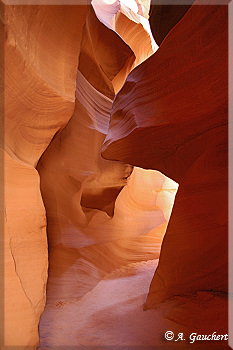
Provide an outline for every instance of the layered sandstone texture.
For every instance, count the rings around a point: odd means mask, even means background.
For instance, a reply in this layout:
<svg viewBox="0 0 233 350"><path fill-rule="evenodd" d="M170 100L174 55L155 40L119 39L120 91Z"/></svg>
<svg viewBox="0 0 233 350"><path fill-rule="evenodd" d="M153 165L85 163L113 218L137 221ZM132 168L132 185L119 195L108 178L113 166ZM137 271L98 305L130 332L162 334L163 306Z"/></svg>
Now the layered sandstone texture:
<svg viewBox="0 0 233 350"><path fill-rule="evenodd" d="M106 29L117 31L117 18L126 23L124 8L101 7L101 2L93 1L93 9L89 12L83 36L89 35L81 49L79 69L77 77L76 108L70 123L53 141L41 159L39 166L42 182L42 191L48 214L50 249L50 270L48 288L48 302L40 324L41 348L60 344L68 346L159 346L167 349L167 344L162 337L168 328L178 333L181 328L188 334L194 329L202 333L217 332L226 334L227 330L226 267L226 213L223 208L226 201L226 133L224 129L226 124L226 78L224 74L226 67L226 13L224 7L199 7L191 8L165 39L158 50L151 57L149 49L146 61L140 59L140 49L127 42L136 57L134 63L126 56L123 70L110 78L101 54L111 52L112 62L119 62L111 46L106 47L92 61L95 73L101 65L102 74L97 81L87 74L86 67L82 62L90 62L91 44L97 54L102 42L95 45L96 33L91 31L92 23L96 23L95 28L101 27L107 38L114 35ZM88 170L81 161L84 150L72 149L81 126L77 121L85 119L85 136L90 128L97 130L95 138L107 134L102 155L119 169L108 171L103 160L94 168L90 161ZM170 223L163 243L161 258L153 280L145 309L151 309L143 313L142 306L147 297L147 290L157 262L149 261L159 256L162 233L150 226L159 225L158 210L163 211L163 220L169 218L170 211L166 212L168 196L162 189L167 189L174 198L175 184L160 172L179 182L181 189L178 194L184 202L176 201L172 216L175 226L170 229ZM112 98L106 87L100 89L102 77L117 95L111 108L110 128L100 129L100 120L96 101L100 100L93 87L104 95ZM120 165L131 173L119 194L104 191L106 180L111 180L110 187L115 188L119 186L119 174ZM189 344L185 341L183 348L206 349L227 349L227 343ZM74 153L78 152L76 173L64 163L62 175L58 174L63 161ZM56 189L50 194L48 189L60 187L68 176L72 180L69 186L69 195L59 193ZM210 213L217 205L213 198L223 196L222 210L211 222ZM85 149L90 159L95 149L86 136ZM83 90L92 92L93 100L83 99ZM222 30L217 34L213 24L221 22ZM124 85L121 79L133 68ZM60 155L66 144L67 156ZM217 66L220 70L215 77L213 71ZM70 193L76 199L70 204ZM77 212L77 203L81 203L82 208ZM125 43L128 37L123 37L122 25L120 29ZM56 206L51 200L56 195ZM83 178L79 179L82 165ZM96 22L96 17L106 26ZM87 113L92 121L87 123ZM211 133L219 128L222 132ZM122 47L120 51L122 56L125 52ZM130 236L140 234L140 238ZM71 129L76 131L73 137Z"/></svg>
<svg viewBox="0 0 233 350"><path fill-rule="evenodd" d="M56 135L41 158L38 167L41 179L41 190L47 213L49 248L49 276L47 292L47 304L73 300L82 297L88 292L105 276L115 269L133 262L158 258L163 237L171 211L178 185L157 171L134 168L126 163L105 160L101 156L102 146L108 130L113 99L122 86L130 70L155 52L158 47L153 38L148 19L137 13L140 9L136 2L129 8L126 2L116 2L115 6L106 5L103 1L95 0L89 10L83 32L76 83L76 92L75 109L71 119L64 129Z"/></svg>
<svg viewBox="0 0 233 350"><path fill-rule="evenodd" d="M123 3L115 9L109 19L97 9L100 4L96 1L96 14L91 7L86 21L87 6L5 6L5 84L6 88L5 111L5 261L5 346L38 346L38 325L45 303L48 266L48 251L46 228L48 232L50 253L50 276L48 288L48 300L55 300L76 298L91 290L101 278L118 267L129 263L158 257L160 247L177 189L177 184L158 172L148 171L121 163L103 160L100 155L103 142L108 129L113 98L123 84L129 71L155 52L157 47L151 33L148 20L148 3L135 3L130 7ZM41 180L37 171L38 161ZM40 191L40 186L45 206L44 207ZM82 48L79 60L80 44Z"/></svg>
<svg viewBox="0 0 233 350"><path fill-rule="evenodd" d="M176 295L194 293L199 290L227 293L227 265L228 237L227 226L228 222L227 205L227 176L228 101L227 89L228 81L228 13L227 6L209 6L192 6L175 27L169 32L156 53L130 73L124 86L115 99L111 114L110 128L104 145L103 156L107 159L117 160L148 169L157 169L179 183L179 188L172 214L162 246L159 264L152 281L145 309L157 307L160 303Z"/></svg>
<svg viewBox="0 0 233 350"><path fill-rule="evenodd" d="M4 324L5 334L4 345L9 346L30 346L34 347L39 344L38 327L39 321L45 305L48 262L48 254L45 210L40 191L40 180L35 166L56 132L66 125L73 114L75 81L83 25L85 21L86 10L85 6L74 7L70 6L4 6L3 13L5 32L4 54L5 58L5 117L4 121L5 137L4 141L5 155L5 266L4 270L5 286L5 301Z"/></svg>
<svg viewBox="0 0 233 350"><path fill-rule="evenodd" d="M149 22L150 0L114 1L92 0L92 6L5 6L5 13L5 166L5 345L37 347L39 343L38 328L40 317L40 346L48 348L55 346L147 346L168 347L162 336L169 329L179 333L181 324L185 331L213 332L226 333L227 307L225 295L227 286L227 7L210 5L176 8L162 26L158 24L157 19L163 20L163 10L154 8ZM206 345L205 349L224 349L226 343ZM200 344L191 344L191 349L200 349ZM175 207L168 223L175 198Z"/></svg>

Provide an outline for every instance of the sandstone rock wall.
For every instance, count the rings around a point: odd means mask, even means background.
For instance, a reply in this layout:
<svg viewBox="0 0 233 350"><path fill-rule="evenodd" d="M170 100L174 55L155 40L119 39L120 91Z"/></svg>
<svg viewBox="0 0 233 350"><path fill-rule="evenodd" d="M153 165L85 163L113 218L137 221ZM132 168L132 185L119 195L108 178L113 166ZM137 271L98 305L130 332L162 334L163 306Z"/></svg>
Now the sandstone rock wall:
<svg viewBox="0 0 233 350"><path fill-rule="evenodd" d="M228 101L227 91L228 77L228 46L227 25L228 15L226 6L192 6L186 14L167 36L155 54L130 73L123 88L114 100L109 131L104 145L103 156L108 159L115 159L148 169L157 169L180 184L172 215L163 243L159 264L152 282L147 302L145 308L153 308L163 301L176 295L182 295L200 290L208 290L227 293L227 224L228 220L227 205L227 175Z"/></svg>
<svg viewBox="0 0 233 350"><path fill-rule="evenodd" d="M3 11L5 28L5 41L4 46L5 64L4 68L5 92L5 116L4 123L5 135L4 142L5 154L4 158L5 164L5 264L4 274L5 286L5 297L4 324L5 334L4 345L9 346L29 346L34 347L39 344L38 329L39 320L45 306L48 259L48 254L45 210L40 191L40 180L35 166L56 132L68 122L73 112L75 80L82 30L86 13L86 6L5 6Z"/></svg>
<svg viewBox="0 0 233 350"><path fill-rule="evenodd" d="M227 6L192 6L165 38L162 32L159 51L148 24L150 1L119 1L107 5L101 0L93 0L92 7L82 6L6 6L4 11L5 37L5 118L4 122L5 200L5 345L36 347L39 343L38 324L45 305L49 257L49 279L47 289L47 302L59 305L60 301L75 300L92 290L103 277L117 269L132 263L158 258L163 240L159 264L152 281L145 309L155 308L163 301L187 294L209 297L211 292L224 296L227 290L227 45ZM175 321L189 317L176 310L170 313ZM171 219L167 226L179 182L179 189ZM186 299L188 309L199 300Z"/></svg>
<svg viewBox="0 0 233 350"><path fill-rule="evenodd" d="M83 33L76 84L76 98L74 114L65 128L56 135L39 162L38 168L41 178L41 189L47 212L50 253L50 263L48 287L48 302L52 303L79 298L92 289L106 274L118 267L133 262L158 256L167 221L169 217L178 185L157 171L148 171L130 166L126 163L104 160L101 156L102 145L108 131L113 98L122 86L129 71L152 54L157 48L151 33L148 20L136 13L123 2L116 6L104 5L102 1L92 1L93 8L90 8Z"/></svg>
<svg viewBox="0 0 233 350"><path fill-rule="evenodd" d="M131 2L132 8L123 2L116 8L111 8L112 14L110 20L103 11L98 12L99 20L91 8L86 22L87 6L4 6L5 41L4 47L5 63L5 116L4 123L5 137L4 142L5 158L5 271L5 345L35 347L38 343L38 323L45 304L48 262L47 228L49 243L50 281L48 287L49 299L51 289L54 300L77 297L88 291L108 272L126 263L157 257L173 203L177 185L158 172L145 171L119 162L107 161L101 158L101 147L108 130L110 112L115 94L120 90L130 70L154 53L157 48L151 33L148 20L149 1ZM95 1L96 7L101 6L101 1ZM138 183L144 187L141 191ZM80 44L82 48L79 57Z"/></svg>

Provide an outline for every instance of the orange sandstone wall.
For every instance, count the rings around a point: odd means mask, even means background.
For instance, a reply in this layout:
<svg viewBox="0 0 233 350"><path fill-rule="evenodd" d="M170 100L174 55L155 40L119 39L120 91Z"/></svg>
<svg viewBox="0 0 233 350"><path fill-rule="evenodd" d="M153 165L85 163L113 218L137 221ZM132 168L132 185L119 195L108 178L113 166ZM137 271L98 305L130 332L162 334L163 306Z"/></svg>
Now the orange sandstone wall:
<svg viewBox="0 0 233 350"><path fill-rule="evenodd" d="M227 8L223 6L192 6L162 42L159 50L151 34L148 21L149 1L135 1L131 8L123 1L115 7L103 7L102 0L95 0L88 13L87 6L5 6L5 192L5 345L38 346L38 324L45 305L48 264L47 228L49 243L49 263L48 302L78 298L88 292L109 272L128 263L158 258L162 239L163 243L159 265L153 278L145 308L155 308L160 303L177 295L191 294L204 290L222 293L227 291L227 66ZM179 182L179 189L171 219L164 240L164 236L177 188Z"/></svg>
<svg viewBox="0 0 233 350"><path fill-rule="evenodd" d="M38 327L40 317L45 305L48 262L48 257L45 210L40 191L40 181L38 173L35 167L40 157L57 131L61 129L70 120L74 107L75 80L82 30L86 14L86 6L5 6L5 70L5 117L4 121L5 133L4 147L5 151L5 267L4 273L5 285L5 310L4 314L5 346L30 346L34 347L39 344Z"/></svg>
<svg viewBox="0 0 233 350"><path fill-rule="evenodd" d="M50 254L49 259L50 263L48 287L48 302L54 303L63 300L77 299L93 288L105 275L118 267L129 263L158 257L161 243L175 196L177 185L158 172L148 171L130 166L126 163L104 160L101 156L102 145L108 131L112 104L115 94L122 86L131 69L153 53L157 47L150 32L147 30L148 20L139 16L126 7L103 7L102 1L96 0L89 10L83 34L76 84L76 93L75 110L67 126L56 135L42 157L38 165L41 181L41 189L47 212ZM107 13L112 11L114 20L108 20Z"/></svg>

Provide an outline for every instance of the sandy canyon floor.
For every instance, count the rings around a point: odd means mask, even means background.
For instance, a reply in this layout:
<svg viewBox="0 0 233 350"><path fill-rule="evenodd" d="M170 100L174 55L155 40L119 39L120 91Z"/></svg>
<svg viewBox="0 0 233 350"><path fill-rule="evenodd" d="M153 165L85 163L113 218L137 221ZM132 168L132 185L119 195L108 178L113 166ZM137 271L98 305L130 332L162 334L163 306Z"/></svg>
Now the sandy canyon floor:
<svg viewBox="0 0 233 350"><path fill-rule="evenodd" d="M189 335L193 332L200 334L199 326L205 332L203 328L204 318L203 309L206 315L212 314L216 319L216 325L223 320L215 315L225 305L225 301L220 297L213 297L209 293L201 292L191 300L183 298L179 301L179 298L163 303L155 310L143 311L143 305L146 299L150 283L158 263L158 259L144 262L134 263L118 269L108 275L96 285L96 287L81 298L67 302L59 302L47 305L40 322L40 345L39 350L57 348L64 349L85 347L95 349L117 348L132 349L136 348L151 349L186 348L195 349L225 349L227 342L197 342L190 344ZM166 341L165 336L165 331L173 331L177 339L178 332L183 332L187 337L186 341ZM193 307L193 313L188 320L177 322L181 310L185 310L191 302ZM194 326L196 316L199 317L200 323ZM216 309L216 302L219 307Z"/></svg>

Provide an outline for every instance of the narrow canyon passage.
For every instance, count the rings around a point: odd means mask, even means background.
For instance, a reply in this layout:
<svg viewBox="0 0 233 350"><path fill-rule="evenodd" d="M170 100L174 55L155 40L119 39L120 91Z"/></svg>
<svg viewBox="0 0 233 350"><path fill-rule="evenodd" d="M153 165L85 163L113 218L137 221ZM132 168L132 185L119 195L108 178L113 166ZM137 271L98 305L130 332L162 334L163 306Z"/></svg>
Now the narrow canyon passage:
<svg viewBox="0 0 233 350"><path fill-rule="evenodd" d="M5 83L6 87L4 160L5 164L5 251L4 280L5 284L4 345L26 349L78 349L84 347L103 349L128 349L146 348L156 350L173 348L217 350L228 349L227 341L189 341L190 334L227 334L228 303L227 289L228 269L228 150L228 49L228 6L215 6L212 0L206 0L208 4L199 7L201 0L187 6L154 5L148 0L94 0L80 6L52 5L4 6L5 53ZM166 340L165 331L172 331L176 338L181 331L186 341Z"/></svg>
<svg viewBox="0 0 233 350"><path fill-rule="evenodd" d="M134 295L129 298L137 299L136 308L142 313L143 301L148 291L152 268L156 266L155 260L159 257L161 246L176 195L178 184L157 171L144 169L119 162L106 160L101 157L102 146L108 131L113 98L122 85L128 72L156 51L157 47L151 34L148 20L134 12L124 3L116 10L114 26L114 31L108 28L102 1L93 1L88 13L83 33L76 84L76 97L74 114L64 129L56 135L41 158L37 167L41 178L41 190L47 213L47 226L49 246L49 272L47 286L47 304L40 323L40 332L41 346L78 344L102 342L101 335L96 334L93 339L84 333L82 338L75 330L67 331L74 325L84 326L83 321L87 319L88 328L98 310L95 293L103 294L99 307L101 313L106 297L113 306L122 302L114 295L119 281L118 293L124 295L125 300L121 307L125 308L128 298L135 287ZM140 271L139 276L135 273L135 284L127 291L128 281L132 280L134 273L134 265ZM59 320L66 319L67 325L63 328ZM112 339L105 335L106 343L112 344ZM108 325L108 311L103 317ZM102 289L102 284L108 291L108 297ZM134 42L139 34L141 42ZM121 285L123 272L125 282ZM124 37L125 43L116 33ZM126 344L131 340L125 337ZM139 344L143 344L143 336ZM129 28L124 32L124 26Z"/></svg>
<svg viewBox="0 0 233 350"><path fill-rule="evenodd" d="M49 258L50 263L47 293L47 305L40 323L41 346L69 345L156 345L161 344L161 331L166 328L179 329L176 324L178 310L172 297L183 292L186 288L189 293L200 281L193 280L183 264L179 267L180 258L173 246L166 245L162 252L167 249L174 258L169 265L160 265L153 278L148 299L146 297L152 276L152 268L157 266L154 259L159 258L161 246L173 204L178 185L158 171L152 170L157 168L184 184L189 183L193 171L192 162L203 162L199 149L203 149L203 141L190 117L191 128L186 131L186 114L177 102L177 114L180 110L187 149L183 154L190 153L192 160L175 157L176 170L173 166L173 154L167 145L167 138L173 138L174 152L182 152L182 139L179 132L180 120L177 127L175 114L173 129L169 129L165 122L157 115L153 153L149 159L140 155L142 141L140 135L141 129L149 141L154 110L152 97L143 103L144 76L148 75L147 67L151 61L160 59L160 51L155 55L158 48L151 33L147 16L139 16L133 7L128 7L124 1L116 8L96 0L89 11L83 33L76 84L76 100L74 113L68 124L53 140L41 159L38 168L41 178L41 189L47 212L50 251ZM181 301L182 306L189 311L194 303L194 317L201 309L200 298L206 299L207 317L218 314L216 304L226 310L226 302L203 289L202 293ZM173 236L183 219L182 229L192 222L196 207L193 201L193 210L185 212L184 205L192 207L187 194L180 190L178 196L175 226L172 231ZM195 276L200 268L195 254L187 253L193 248L186 246L180 245L177 249L190 260L190 268ZM168 310L164 307L162 312L158 309L143 312L143 303L149 310L165 299L164 294L172 300ZM157 111L173 116L174 100L171 93L171 101L167 104L158 104ZM167 282L160 273L160 269L179 282L173 283L169 290L165 287ZM215 141L220 143L224 127L219 120L212 122L221 128L215 132ZM178 276L181 269L188 282L184 287ZM159 85L162 79L150 79L148 86ZM185 316L186 332L196 323L192 319L189 324ZM211 157L207 156L209 167L218 166ZM131 168L128 164L145 165L146 170L139 167ZM199 247L199 237L193 237L193 244ZM194 22L189 10L184 18L191 16L190 28ZM217 216L212 224L208 223L210 229L219 221ZM189 115L199 114L194 106ZM192 96L187 95L187 103L192 103ZM125 143L123 147L116 147L117 142ZM214 17L222 16L211 9ZM216 262L216 270L221 269L222 265ZM170 313L175 315L165 318L164 313ZM222 222L215 230L222 231ZM104 142L103 154L105 159L100 158ZM206 152L211 152L211 143ZM203 278L203 287L208 276ZM203 104L201 115L206 108ZM208 122L203 128L208 130ZM177 264L173 273L173 263ZM145 68L144 75L139 74ZM159 87L153 91L162 91ZM162 126L156 126L159 120ZM165 240L172 240L170 235ZM219 182L224 181L220 175ZM117 33L124 41L119 40ZM132 69L125 83L125 79ZM179 212L181 206L183 214Z"/></svg>
<svg viewBox="0 0 233 350"><path fill-rule="evenodd" d="M104 216L105 220L95 220L90 227L90 235L94 230L94 237L98 237L98 243L84 245L83 240L77 241L75 236L61 244L51 246L49 250L49 272L47 288L47 303L40 322L40 347L92 345L151 345L156 344L161 336L162 318L161 313L153 312L149 314L142 311L145 302L151 280L155 270L160 252L162 240L166 230L178 186L175 182L154 171L135 168L127 180L127 184L121 191L116 199L114 213L112 218L102 211L94 209L89 209L89 214L93 211L92 215ZM154 327L159 321L160 325L155 334ZM82 225L79 229L85 231ZM136 325L132 320L137 320Z"/></svg>

